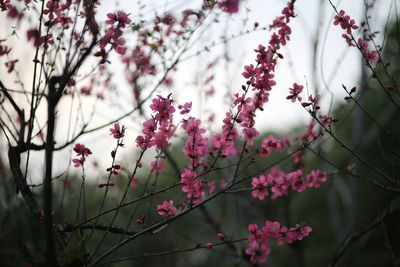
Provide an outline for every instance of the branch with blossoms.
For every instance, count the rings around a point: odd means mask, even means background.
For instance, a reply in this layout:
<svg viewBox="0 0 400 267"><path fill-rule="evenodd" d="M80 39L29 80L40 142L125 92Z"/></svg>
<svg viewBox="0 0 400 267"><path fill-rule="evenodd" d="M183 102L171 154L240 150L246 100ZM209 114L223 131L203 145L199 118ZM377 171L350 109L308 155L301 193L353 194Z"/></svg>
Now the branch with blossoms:
<svg viewBox="0 0 400 267"><path fill-rule="evenodd" d="M392 88L398 85L396 81L391 81L395 83L391 85L384 85L382 79L377 75L376 70L371 64L379 60L383 62L378 50L370 50L369 47L370 40L360 37L356 40L354 36L353 31L359 28L354 19L353 19L342 10L338 11L333 3L329 0L329 2L332 7L337 15L334 18L334 25L339 25L346 32L342 36L350 47L356 47L360 52L362 56L365 61L366 66L369 68L373 75L373 78L377 80L381 88L385 93L389 99L392 104L400 111L400 106L388 88ZM383 64L386 72L387 73L385 64ZM374 44L374 45L376 49L376 45ZM371 38L372 40L372 33Z"/></svg>
<svg viewBox="0 0 400 267"><path fill-rule="evenodd" d="M200 128L200 121L192 117L183 121L182 127L189 137L185 144L183 152L191 159L190 165L181 174L181 181L182 189L189 201L188 209L179 213L172 200L165 201L157 206L157 211L160 215L170 217L167 221L170 222L214 198L234 185L239 174L239 169L248 143L251 147L254 143L254 139L258 134L254 127L254 120L256 109L263 110L263 104L268 101L268 92L275 83L272 79L277 59L283 57L277 52L281 45L285 45L289 39L290 29L287 24L294 15L293 10L293 3L289 3L287 7L282 11L283 15L275 20L272 28L279 28L278 33L274 33L267 51L261 44L257 50L257 67L251 66L245 68L247 72L242 75L248 78L247 88L243 86L244 93L241 97L237 94L232 106L238 108L235 115L230 112L224 122L223 132L220 136L216 135L213 139L214 145L213 150L217 151L217 156L212 158L212 163L203 162L207 147L207 140L202 135L206 131ZM154 117L144 123L143 135L139 135L136 139L137 146L144 152L154 146L160 150L166 149L170 138L172 115L175 111L169 96L165 98L158 95L150 107L156 113ZM209 174L218 160L222 155L226 157L239 155L239 160L236 164L234 175L230 183L220 192L206 199L202 181L198 179L198 175ZM95 264L121 246L131 240L146 232L150 231L167 224L163 222L152 225L147 231L140 232L124 240L96 259L92 264ZM239 138L235 123L239 123L243 127L244 141L241 152L235 152L234 140ZM256 93L253 99L247 97L251 86ZM113 218L112 223L117 215L125 196L125 193ZM249 249L246 254L252 255L256 251ZM196 169L200 167L204 170L198 173ZM301 238L294 237L289 243ZM264 258L258 261L263 262ZM281 231L286 231L284 227ZM248 246L253 246L253 242ZM257 261L252 258L252 262Z"/></svg>

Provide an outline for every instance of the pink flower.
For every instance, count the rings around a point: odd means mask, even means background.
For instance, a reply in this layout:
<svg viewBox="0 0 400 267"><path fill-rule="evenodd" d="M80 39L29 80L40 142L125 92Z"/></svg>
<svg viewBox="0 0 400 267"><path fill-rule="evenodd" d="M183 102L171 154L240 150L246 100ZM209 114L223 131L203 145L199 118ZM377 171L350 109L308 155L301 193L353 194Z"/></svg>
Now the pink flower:
<svg viewBox="0 0 400 267"><path fill-rule="evenodd" d="M126 14L126 13L122 11L119 11L115 13L109 13L107 14L108 20L106 20L106 24L111 24L118 23L118 27L125 28L126 25L131 23L131 21L128 16L131 14Z"/></svg>
<svg viewBox="0 0 400 267"><path fill-rule="evenodd" d="M142 132L145 134L147 139L151 139L152 137L155 133L157 129L157 121L154 119L149 119L143 123L143 128Z"/></svg>
<svg viewBox="0 0 400 267"><path fill-rule="evenodd" d="M251 98L249 97L246 98L245 94L242 94L240 97L238 93L236 93L234 94L233 107L238 106L238 110L240 111L244 108L242 107L251 103Z"/></svg>
<svg viewBox="0 0 400 267"><path fill-rule="evenodd" d="M85 157L91 154L92 154L91 150L85 147L85 145L79 143L75 145L73 149L76 152L77 156L81 156Z"/></svg>
<svg viewBox="0 0 400 267"><path fill-rule="evenodd" d="M6 68L7 66L8 72L9 73L10 73L14 70L15 66L15 64L20 60L16 59L18 60L12 60L5 63Z"/></svg>
<svg viewBox="0 0 400 267"><path fill-rule="evenodd" d="M45 35L41 37L43 41L43 47L47 49L48 47L49 49L49 45L54 44L53 36L52 34L49 34Z"/></svg>
<svg viewBox="0 0 400 267"><path fill-rule="evenodd" d="M79 144L79 143L75 145L73 149L76 153L77 156L80 156L80 158L79 158L72 159L74 166L75 167L83 166L85 161L86 157L93 153L91 151L91 150L87 148L82 144Z"/></svg>
<svg viewBox="0 0 400 267"><path fill-rule="evenodd" d="M72 159L73 165L73 166L77 168L78 167L82 165L83 165L83 161L81 159L75 158L77 159Z"/></svg>
<svg viewBox="0 0 400 267"><path fill-rule="evenodd" d="M21 20L24 14L22 12L18 11L18 9L14 6L9 5L7 11L7 17L14 19Z"/></svg>
<svg viewBox="0 0 400 267"><path fill-rule="evenodd" d="M43 43L43 39L40 35L40 34L39 30L35 29L31 29L27 31L27 37L29 42L32 38L33 39L34 47L38 47Z"/></svg>
<svg viewBox="0 0 400 267"><path fill-rule="evenodd" d="M288 186L290 185L292 191L301 192L306 188L308 187L308 186L302 178L303 172L301 169L298 169L298 170L291 172L286 175L286 182Z"/></svg>
<svg viewBox="0 0 400 267"><path fill-rule="evenodd" d="M270 135L263 139L263 140L261 144L260 156L263 157L267 157L271 152L272 151L280 151L284 149L290 145L290 142L287 137L285 137L281 139L279 139L271 135Z"/></svg>
<svg viewBox="0 0 400 267"><path fill-rule="evenodd" d="M146 149L151 147L150 140L146 139L141 135L137 136L137 137L135 141L136 141L137 148L138 147L142 150L146 150Z"/></svg>
<svg viewBox="0 0 400 267"><path fill-rule="evenodd" d="M175 109L172 105L172 100L168 98L165 98L159 95L156 97L158 98L154 98L150 107L153 111L154 112L156 112L155 119L159 120L160 124L161 124L172 119L172 115L175 111Z"/></svg>
<svg viewBox="0 0 400 267"><path fill-rule="evenodd" d="M220 0L218 4L219 7L224 11L231 14L236 13L239 11L239 0Z"/></svg>
<svg viewBox="0 0 400 267"><path fill-rule="evenodd" d="M355 23L355 20L350 18L350 16L346 15L344 10L340 10L339 14L334 17L334 25L336 25L340 24L341 28L345 30L347 34L351 34L353 29L358 29L358 27Z"/></svg>
<svg viewBox="0 0 400 267"><path fill-rule="evenodd" d="M349 47L354 46L355 46L354 41L353 43L353 39L351 39L351 38L348 34L344 33L343 35L342 33L342 38L344 38L346 42L349 46Z"/></svg>
<svg viewBox="0 0 400 267"><path fill-rule="evenodd" d="M265 263L267 260L267 258L271 251L267 244L268 243L260 243L256 241L251 241L248 245L245 251L246 254L250 256L250 260L252 264L259 263Z"/></svg>
<svg viewBox="0 0 400 267"><path fill-rule="evenodd" d="M177 209L173 204L173 200L169 200L171 201L164 201L163 204L157 205L157 213L161 216L165 216L172 215L176 214L177 210Z"/></svg>
<svg viewBox="0 0 400 267"><path fill-rule="evenodd" d="M345 14L345 11L341 10L340 10L339 14L334 17L334 25L340 25L342 29L346 30L346 33L342 34L342 36L346 41L349 46L355 46L355 42L353 41L354 39L352 35L352 30L357 29L359 27L355 24L355 20L350 18L349 16ZM379 59L379 55L378 51L374 50L370 51L368 48L368 42L364 40L360 37L357 42L358 47L361 51L366 63L373 62L375 62Z"/></svg>
<svg viewBox="0 0 400 267"><path fill-rule="evenodd" d="M136 139L137 146L144 150L153 146L156 146L156 148L161 150L166 149L169 145L169 140L172 136L176 127L172 124L173 116L175 109L172 105L172 99L162 97L159 95L152 100L151 108L156 114L150 119L144 122L143 125L144 127L142 131L146 136L139 135Z"/></svg>
<svg viewBox="0 0 400 267"><path fill-rule="evenodd" d="M274 222L270 221L266 221L266 223L262 230L268 238L272 238L276 239L281 237L282 236L281 231L281 227L279 222L277 221Z"/></svg>
<svg viewBox="0 0 400 267"><path fill-rule="evenodd" d="M125 130L124 126L120 127L119 123L115 123L113 128L110 128L111 136L112 134L114 138L117 139L123 138L125 135Z"/></svg>
<svg viewBox="0 0 400 267"><path fill-rule="evenodd" d="M307 174L305 178L309 187L313 187L318 188L321 184L327 180L327 174L318 169L317 169L312 171L308 174Z"/></svg>
<svg viewBox="0 0 400 267"><path fill-rule="evenodd" d="M183 185L181 189L187 196L187 198L192 199L193 197L196 201L196 199L200 199L203 195L201 191L202 187L203 187L203 183L197 179L197 173L188 169L186 169L182 172L181 177L181 182Z"/></svg>
<svg viewBox="0 0 400 267"><path fill-rule="evenodd" d="M252 64L248 65L247 67L247 65L243 68L246 70L242 73L243 77L246 77L244 78L248 79L256 74L255 73L254 65Z"/></svg>
<svg viewBox="0 0 400 267"><path fill-rule="evenodd" d="M192 107L192 102L188 102L183 105L179 105L178 108L179 109L181 110L180 113L181 114L183 115L189 113L191 111Z"/></svg>
<svg viewBox="0 0 400 267"><path fill-rule="evenodd" d="M302 93L303 87L303 86L296 83L294 83L293 86L293 88L289 88L290 92L289 96L286 97L286 99L291 100L293 103L298 99L300 102L302 98L298 95Z"/></svg>
<svg viewBox="0 0 400 267"><path fill-rule="evenodd" d="M252 180L252 195L254 198L258 198L262 200L267 196L269 196L269 192L271 192L270 198L274 200L283 196L286 196L290 191L295 192L301 192L308 188L318 188L321 184L327 180L327 175L323 172L317 169L312 171L304 178L302 169L299 169L286 174L276 167L268 174L266 176L262 175L258 178L254 177Z"/></svg>
<svg viewBox="0 0 400 267"><path fill-rule="evenodd" d="M280 245L285 244L291 244L297 241L301 241L304 237L308 236L311 231L312 231L311 227L305 226L307 227L302 227L298 224L295 225L295 226L289 229L286 228L288 227L282 227L283 231L282 232L282 237L278 240L278 244Z"/></svg>
<svg viewBox="0 0 400 267"><path fill-rule="evenodd" d="M208 148L207 143L208 145L207 139L203 136L206 131L205 129L200 127L201 121L193 117L189 117L189 118L182 121L182 127L187 135L188 135L188 139L186 141L183 149L183 153L191 159L191 163L193 167L197 167L201 162L202 158L207 152Z"/></svg>
<svg viewBox="0 0 400 267"><path fill-rule="evenodd" d="M91 95L92 91L92 87L90 86L85 86L81 88L80 91L82 95Z"/></svg>
<svg viewBox="0 0 400 267"><path fill-rule="evenodd" d="M379 59L379 55L377 51L376 50L370 51L369 52L368 46L369 46L367 41L365 41L361 38L359 38L358 41L358 45L362 52L364 58L367 63L370 62L374 62L378 60Z"/></svg>
<svg viewBox="0 0 400 267"><path fill-rule="evenodd" d="M267 188L268 184L264 175L262 175L258 178L254 177L252 180L252 194L253 198L258 198L259 200L263 200L268 194Z"/></svg>
<svg viewBox="0 0 400 267"><path fill-rule="evenodd" d="M11 4L10 1L11 0L1 0L0 3L0 7L1 11L5 11L13 6Z"/></svg>
<svg viewBox="0 0 400 267"><path fill-rule="evenodd" d="M244 130L243 128L244 135L244 139L250 146L254 144L254 138L258 136L259 134L259 132L254 128L245 128Z"/></svg>
<svg viewBox="0 0 400 267"><path fill-rule="evenodd" d="M298 223L293 227L289 229L285 226L281 226L278 221L266 221L265 225L262 230L258 230L257 225L253 224L248 225L249 234L248 238L249 242L245 251L246 254L250 256L251 263L262 263L266 262L268 254L270 253L269 243L271 239L276 241L278 245L291 244L296 241L302 240L304 237L308 236L311 231L311 228L307 226L302 228Z"/></svg>

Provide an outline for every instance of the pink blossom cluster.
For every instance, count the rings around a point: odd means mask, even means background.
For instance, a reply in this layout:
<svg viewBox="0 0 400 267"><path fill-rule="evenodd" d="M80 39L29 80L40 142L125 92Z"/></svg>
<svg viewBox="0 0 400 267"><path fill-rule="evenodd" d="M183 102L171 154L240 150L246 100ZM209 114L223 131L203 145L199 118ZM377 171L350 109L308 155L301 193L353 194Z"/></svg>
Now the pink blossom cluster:
<svg viewBox="0 0 400 267"><path fill-rule="evenodd" d="M314 97L311 95L309 95L308 100L308 102L303 102L301 103L303 107L311 107L312 112L314 112L314 113L320 109L319 103L320 97L321 96L317 95ZM300 99L299 101L301 101Z"/></svg>
<svg viewBox="0 0 400 267"><path fill-rule="evenodd" d="M89 148L85 147L85 145L79 143L75 145L73 149L76 153L76 156L80 156L81 157L72 159L74 166L75 167L83 166L86 159L90 154L92 154L91 150Z"/></svg>
<svg viewBox="0 0 400 267"><path fill-rule="evenodd" d="M231 14L236 13L239 11L239 0L220 0L218 3L219 8L220 8L224 11Z"/></svg>
<svg viewBox="0 0 400 267"><path fill-rule="evenodd" d="M119 123L115 123L113 127L114 128L110 128L110 134L114 137L112 138L119 139L124 138L125 134L125 127L123 126L121 127Z"/></svg>
<svg viewBox="0 0 400 267"><path fill-rule="evenodd" d="M294 83L293 86L293 88L289 88L290 93L289 96L286 97L286 99L290 100L294 103L296 100L301 101L302 99L303 98L299 95L301 94L304 87L303 86L296 83Z"/></svg>
<svg viewBox="0 0 400 267"><path fill-rule="evenodd" d="M305 237L312 231L311 227L307 226L303 227L297 224L293 227L289 228L281 225L278 221L266 221L265 225L260 231L257 225L251 223L248 227L249 233L249 242L245 251L246 254L250 256L250 260L252 264L259 263L265 263L269 254L270 254L271 250L269 246L269 241L272 239L276 240L278 245L291 244L297 241L301 241Z"/></svg>
<svg viewBox="0 0 400 267"><path fill-rule="evenodd" d="M109 51L106 50L109 44L110 49L114 49L117 53L122 55L125 54L126 50L127 49L125 45L126 41L122 36L123 30L127 25L131 23L131 21L128 14L122 11L119 11L115 13L107 13L108 20L106 20L106 24L110 25L105 34L101 39L99 43L100 51L96 52L95 56L102 58L101 63L108 62L107 58Z"/></svg>
<svg viewBox="0 0 400 267"><path fill-rule="evenodd" d="M157 205L157 210L156 208L157 213L161 216L168 216L176 214L177 210L177 209L174 205L173 200L169 200L171 201L163 201L163 203L159 205Z"/></svg>
<svg viewBox="0 0 400 267"><path fill-rule="evenodd" d="M197 178L197 174L196 172L189 169L184 169L184 170L181 174L181 181L182 185L181 190L185 193L186 193L187 198L193 201L193 203L199 203L201 200L204 194L201 190L203 189L203 183L198 179Z"/></svg>
<svg viewBox="0 0 400 267"><path fill-rule="evenodd" d="M288 138L286 137L280 139L275 137L271 135L265 137L262 141L260 149L260 156L265 158L266 157L273 151L281 151L290 146L290 142Z"/></svg>
<svg viewBox="0 0 400 267"><path fill-rule="evenodd" d="M237 154L237 150L235 146L235 141L238 137L239 135L237 130L234 126L233 114L232 111L226 112L226 116L223 121L223 124L221 133L217 133L212 136L212 149L215 150L221 151L223 156L227 157L231 156L235 156Z"/></svg>
<svg viewBox="0 0 400 267"><path fill-rule="evenodd" d="M53 25L60 24L63 28L67 29L71 24L72 26L73 22L72 18L68 16L68 11L73 1L71 0L66 0L63 4L61 1L57 0L48 0L43 11L44 14L47 15L48 21L49 24Z"/></svg>
<svg viewBox="0 0 400 267"><path fill-rule="evenodd" d="M247 80L246 82L247 86L242 87L244 92L240 94L238 93L234 94L233 106L238 111L235 117L231 111L227 113L221 133L213 137L214 148L219 149L226 156L231 155L235 155L234 142L238 135L231 120L234 119L243 127L243 132L244 140L250 145L254 145L254 139L260 134L255 128L255 122L256 110L263 110L263 106L269 99L269 92L276 84L274 77L275 67L277 63L277 59L283 56L277 52L281 46L284 46L290 38L291 30L288 24L294 16L293 3L289 2L286 7L282 10L282 15L276 18L271 28L276 30L272 35L268 47L261 45L254 51L257 53L256 60L256 67L252 64L245 66L242 74ZM252 97L248 96L250 85L255 93Z"/></svg>
<svg viewBox="0 0 400 267"><path fill-rule="evenodd" d="M207 153L208 147L208 142L207 138L203 137L206 131L205 129L200 127L201 121L193 117L188 117L190 118L182 120L182 128L188 137L184 145L183 151L184 155L188 156L190 159L192 168L195 169L201 162L202 157Z"/></svg>
<svg viewBox="0 0 400 267"><path fill-rule="evenodd" d="M378 61L379 57L379 55L377 51L375 50L369 50L368 46L369 46L367 41L362 39L363 38L359 38L357 44L358 42L358 46L360 49L366 62L374 62Z"/></svg>
<svg viewBox="0 0 400 267"><path fill-rule="evenodd" d="M24 14L23 11L18 9L17 6L12 4L11 1L12 0L0 0L0 11L5 12L7 12L7 17L12 19L16 19L19 21L23 18ZM30 0L24 0L24 1L25 6L29 6L27 5L32 1Z"/></svg>
<svg viewBox="0 0 400 267"><path fill-rule="evenodd" d="M252 179L252 194L253 198L257 198L262 201L266 196L270 196L272 200L288 195L288 191L297 192L301 192L307 188L318 188L321 184L327 180L327 174L318 169L314 170L305 176L303 176L303 171L300 169L286 174L277 167L270 172L271 173L265 175L261 175Z"/></svg>
<svg viewBox="0 0 400 267"><path fill-rule="evenodd" d="M192 102L188 102L182 105L178 105L178 109L181 110L180 113L182 115L187 114L191 111L192 107Z"/></svg>
<svg viewBox="0 0 400 267"><path fill-rule="evenodd" d="M345 30L346 30L346 34L350 35L352 34L352 30L355 30L359 28L356 24L354 19L350 19L352 18L348 15L346 15L344 10L340 10L338 14L334 17L334 25L340 25L341 28Z"/></svg>
<svg viewBox="0 0 400 267"><path fill-rule="evenodd" d="M28 41L32 40L33 42L34 47L38 47L42 45L43 43L43 47L47 49L49 46L50 45L54 43L54 41L51 33L44 35L40 35L40 34L39 30L35 29L31 29L27 31L27 35Z"/></svg>
<svg viewBox="0 0 400 267"><path fill-rule="evenodd" d="M369 50L368 45L368 41L363 38L359 37L356 44L352 31L359 28L354 20L350 16L346 14L344 10L340 10L338 14L334 18L334 25L340 25L341 28L346 31L342 36L346 41L349 46L357 46L360 50L363 56L366 63L372 62L376 62L379 58L379 53L375 50Z"/></svg>
<svg viewBox="0 0 400 267"><path fill-rule="evenodd" d="M139 135L136 139L136 144L141 150L145 150L154 146L160 150L166 149L169 145L169 139L172 137L175 126L172 124L173 116L175 109L172 104L173 100L168 97L166 98L159 95L153 99L150 107L155 115L150 119L144 122L142 131L144 135Z"/></svg>
<svg viewBox="0 0 400 267"><path fill-rule="evenodd" d="M0 0L0 7L1 11L6 11L12 7L10 1L11 0Z"/></svg>

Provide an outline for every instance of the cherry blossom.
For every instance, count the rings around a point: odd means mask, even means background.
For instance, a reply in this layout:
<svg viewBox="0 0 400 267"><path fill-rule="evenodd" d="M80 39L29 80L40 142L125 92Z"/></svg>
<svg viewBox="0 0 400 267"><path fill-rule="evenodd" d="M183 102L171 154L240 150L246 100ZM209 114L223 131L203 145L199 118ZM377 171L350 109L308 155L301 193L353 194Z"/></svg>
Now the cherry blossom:
<svg viewBox="0 0 400 267"><path fill-rule="evenodd" d="M181 110L180 113L181 114L183 115L189 113L191 111L192 107L192 102L188 102L183 105L179 105L178 108L179 109Z"/></svg>
<svg viewBox="0 0 400 267"><path fill-rule="evenodd" d="M263 200L268 194L267 188L268 184L264 175L261 175L259 178L255 177L252 180L252 195L254 198L258 198L259 200Z"/></svg>
<svg viewBox="0 0 400 267"><path fill-rule="evenodd" d="M245 251L246 254L250 256L250 260L252 264L259 263L265 263L271 251L269 244L270 240L275 240L278 245L291 244L297 241L301 241L305 237L312 231L311 227L307 226L303 227L297 224L293 227L289 228L281 225L278 221L266 221L264 227L260 231L257 225L253 224L248 225L249 234L248 238L249 242Z"/></svg>
<svg viewBox="0 0 400 267"><path fill-rule="evenodd" d="M286 137L279 139L271 135L269 135L263 139L261 143L260 156L263 157L267 157L273 151L281 151L286 148L290 145L290 140Z"/></svg>
<svg viewBox="0 0 400 267"><path fill-rule="evenodd" d="M106 24L110 24L111 25L115 23L119 24L118 25L118 27L125 28L126 26L127 25L131 23L131 21L129 18L129 14L126 13L122 11L119 11L115 13L109 13L107 14L108 20L106 20Z"/></svg>
<svg viewBox="0 0 400 267"><path fill-rule="evenodd" d="M223 10L228 13L237 13L239 10L239 0L220 0L218 4L219 7Z"/></svg>
<svg viewBox="0 0 400 267"><path fill-rule="evenodd" d="M185 169L181 174L181 181L182 185L181 189L187 196L187 198L197 200L202 199L200 198L204 195L201 191L203 187L203 183L197 179L197 173L188 169Z"/></svg>
<svg viewBox="0 0 400 267"><path fill-rule="evenodd" d="M340 10L338 16L337 14L334 18L334 25L339 25L340 23L341 28L345 30L347 34L351 34L352 32L352 30L358 29L358 27L355 22L355 20L350 18L350 16L346 15L344 10Z"/></svg>
<svg viewBox="0 0 400 267"><path fill-rule="evenodd" d="M89 148L85 147L85 145L79 143L75 145L73 149L76 153L76 156L80 156L80 158L76 158L72 159L74 166L75 167L83 166L83 165L87 157L91 154L92 154L91 150Z"/></svg>
<svg viewBox="0 0 400 267"><path fill-rule="evenodd" d="M162 204L158 205L157 206L157 213L161 216L166 216L173 215L177 213L177 209L173 204L173 200L168 200L170 201L164 201Z"/></svg>
<svg viewBox="0 0 400 267"><path fill-rule="evenodd" d="M119 123L115 123L113 128L110 128L111 135L116 139L119 139L124 138L125 134L125 130L124 126L121 127Z"/></svg>
<svg viewBox="0 0 400 267"><path fill-rule="evenodd" d="M285 173L277 167L270 172L265 175L260 175L259 178L255 177L252 180L252 194L253 198L257 198L262 201L267 195L273 200L274 200L284 196L287 196L290 191L295 192L301 192L308 188L318 188L322 183L327 181L327 176L325 173L318 169L313 170L308 174L304 176L302 168L288 173Z"/></svg>
<svg viewBox="0 0 400 267"><path fill-rule="evenodd" d="M183 120L182 124L182 128L188 136L183 149L183 153L189 157L192 161L191 163L193 168L197 167L201 162L202 158L206 153L208 148L208 144L207 140L203 135L205 134L206 130L200 127L201 121L193 117L189 117L188 119Z"/></svg>
<svg viewBox="0 0 400 267"><path fill-rule="evenodd" d="M294 83L293 86L293 88L289 88L290 93L289 96L286 97L286 99L290 100L294 103L297 100L301 101L302 100L301 96L298 96L302 93L303 87L303 86L296 83Z"/></svg>
<svg viewBox="0 0 400 267"><path fill-rule="evenodd" d="M370 62L375 62L379 59L379 55L377 51L375 50L370 51L368 47L368 42L363 40L364 39L360 38L358 40L358 46L359 46L361 50L365 60L367 63Z"/></svg>

